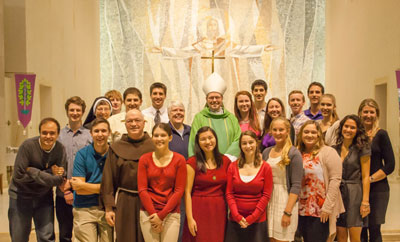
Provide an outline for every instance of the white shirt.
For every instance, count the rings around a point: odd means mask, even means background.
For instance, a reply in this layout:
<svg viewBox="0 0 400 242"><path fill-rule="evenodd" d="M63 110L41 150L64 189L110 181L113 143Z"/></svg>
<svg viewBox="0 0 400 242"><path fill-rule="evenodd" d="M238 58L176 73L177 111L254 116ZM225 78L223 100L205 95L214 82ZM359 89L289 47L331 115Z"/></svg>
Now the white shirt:
<svg viewBox="0 0 400 242"><path fill-rule="evenodd" d="M143 115L152 119L154 124L154 119L156 115L157 111L158 110L153 107L154 106L150 106L142 111L142 113ZM159 108L161 121L163 123L168 123L169 121L169 119L167 109L164 105L160 110Z"/></svg>

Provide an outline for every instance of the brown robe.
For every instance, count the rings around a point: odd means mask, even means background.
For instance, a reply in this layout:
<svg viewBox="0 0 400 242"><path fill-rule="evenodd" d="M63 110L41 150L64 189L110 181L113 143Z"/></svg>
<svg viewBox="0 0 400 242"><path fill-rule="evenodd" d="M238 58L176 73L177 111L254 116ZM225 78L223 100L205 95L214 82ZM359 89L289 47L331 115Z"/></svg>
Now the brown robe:
<svg viewBox="0 0 400 242"><path fill-rule="evenodd" d="M144 154L155 150L154 144L148 134L144 133L143 139L132 141L125 133L120 140L112 144L109 151L103 171L102 180L100 191L100 205L113 207L115 211L115 225L117 241L122 242L130 241L135 242L144 242L139 223L140 200L137 193L132 193L120 190L118 194L117 204L115 204L115 197L118 187L130 190L137 191L137 174L139 158Z"/></svg>

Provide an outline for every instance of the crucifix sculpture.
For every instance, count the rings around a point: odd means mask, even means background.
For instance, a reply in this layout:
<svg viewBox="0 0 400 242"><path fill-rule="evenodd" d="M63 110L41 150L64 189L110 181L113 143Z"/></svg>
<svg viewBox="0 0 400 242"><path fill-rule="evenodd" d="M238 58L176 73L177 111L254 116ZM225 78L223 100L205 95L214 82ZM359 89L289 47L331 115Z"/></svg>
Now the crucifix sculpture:
<svg viewBox="0 0 400 242"><path fill-rule="evenodd" d="M225 57L223 56L215 56L215 52L216 51L212 50L212 54L211 57L203 57L202 55L201 59L211 59L212 61L212 73L214 73L214 60L217 59L225 59Z"/></svg>

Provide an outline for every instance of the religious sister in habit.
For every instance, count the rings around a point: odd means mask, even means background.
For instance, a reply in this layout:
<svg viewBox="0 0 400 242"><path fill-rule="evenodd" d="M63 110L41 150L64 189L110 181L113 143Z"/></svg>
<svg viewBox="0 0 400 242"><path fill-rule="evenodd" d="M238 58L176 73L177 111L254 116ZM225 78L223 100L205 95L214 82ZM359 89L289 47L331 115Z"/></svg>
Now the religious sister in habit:
<svg viewBox="0 0 400 242"><path fill-rule="evenodd" d="M92 122L97 118L102 118L107 120L112 114L113 108L112 109L112 104L109 99L103 96L100 96L95 99L90 109L83 126L88 129L90 130L92 125Z"/></svg>

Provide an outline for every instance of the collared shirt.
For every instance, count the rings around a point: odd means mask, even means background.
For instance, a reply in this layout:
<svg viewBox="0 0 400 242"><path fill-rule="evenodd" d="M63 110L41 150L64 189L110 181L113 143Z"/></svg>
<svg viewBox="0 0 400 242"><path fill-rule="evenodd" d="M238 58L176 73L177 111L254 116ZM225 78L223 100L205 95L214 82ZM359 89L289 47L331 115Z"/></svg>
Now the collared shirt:
<svg viewBox="0 0 400 242"><path fill-rule="evenodd" d="M60 131L60 134L58 140L58 141L62 143L65 148L67 157L67 177L69 180L72 176L73 165L76 153L81 149L86 146L92 142L92 138L89 130L85 128L82 126L74 133L72 129L67 125Z"/></svg>
<svg viewBox="0 0 400 242"><path fill-rule="evenodd" d="M92 144L85 147L78 152L75 159L72 176L75 177L84 177L86 183L96 184L100 184L102 180L102 176L103 170L108 152L103 156L95 151L93 144ZM80 208L95 206L99 205L98 201L99 197L99 194L79 195L74 191L74 201L73 206Z"/></svg>
<svg viewBox="0 0 400 242"><path fill-rule="evenodd" d="M157 110L152 106L151 106L142 111L142 113L143 115L149 117L154 121L155 115L156 117ZM161 118L161 122L164 123L168 123L169 121L169 119L167 109L164 105L160 110L159 108Z"/></svg>
<svg viewBox="0 0 400 242"><path fill-rule="evenodd" d="M295 116L291 117L290 121L294 128L296 137L298 137L297 136L299 132L301 127L306 121L311 120L309 117L304 114L304 112L301 112Z"/></svg>
<svg viewBox="0 0 400 242"><path fill-rule="evenodd" d="M305 109L304 113L306 116L313 120L316 120L323 119L323 118L322 114L320 110L318 112L316 115L314 115L311 113L310 108L306 110Z"/></svg>

